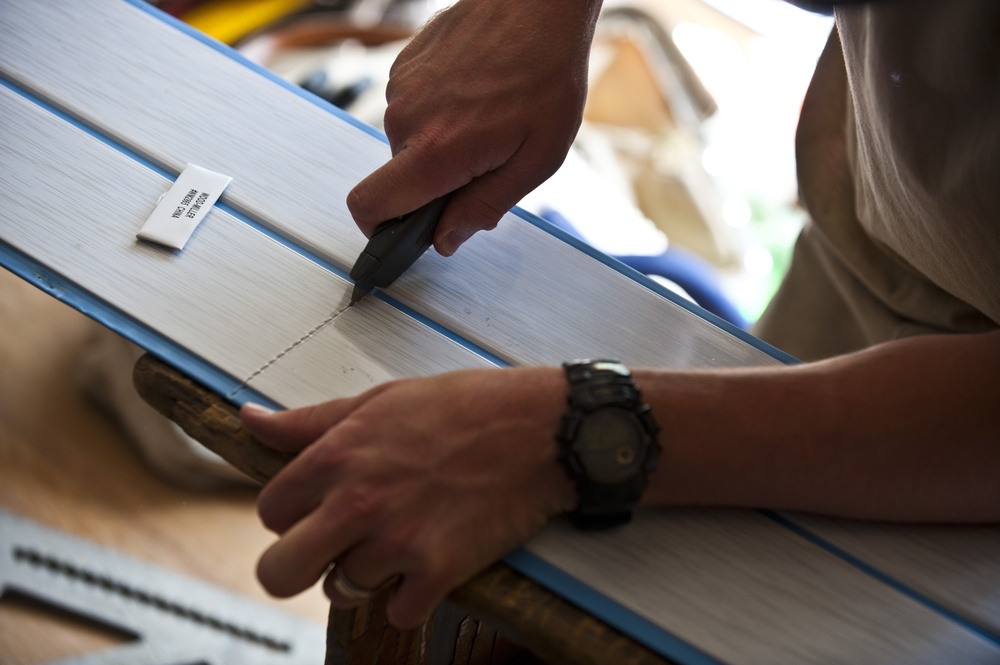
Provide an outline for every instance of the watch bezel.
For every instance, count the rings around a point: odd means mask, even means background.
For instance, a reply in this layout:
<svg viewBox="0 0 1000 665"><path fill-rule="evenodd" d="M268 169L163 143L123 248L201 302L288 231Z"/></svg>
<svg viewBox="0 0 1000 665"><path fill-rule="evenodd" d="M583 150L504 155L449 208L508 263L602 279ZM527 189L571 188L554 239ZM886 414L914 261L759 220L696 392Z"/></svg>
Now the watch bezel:
<svg viewBox="0 0 1000 665"><path fill-rule="evenodd" d="M560 461L569 476L576 484L580 500L579 506L570 516L575 525L585 528L605 527L626 522L631 518L631 509L639 500L648 483L648 474L654 470L661 450L657 438L658 426L648 405L644 403L627 367L614 360L593 360L563 364L569 384L568 408L561 421L557 436L560 446ZM627 422L634 424L639 462L628 476L617 482L603 482L594 479L593 465L589 466L585 456L589 451L581 449L579 433L593 415L608 409L615 409L628 415Z"/></svg>

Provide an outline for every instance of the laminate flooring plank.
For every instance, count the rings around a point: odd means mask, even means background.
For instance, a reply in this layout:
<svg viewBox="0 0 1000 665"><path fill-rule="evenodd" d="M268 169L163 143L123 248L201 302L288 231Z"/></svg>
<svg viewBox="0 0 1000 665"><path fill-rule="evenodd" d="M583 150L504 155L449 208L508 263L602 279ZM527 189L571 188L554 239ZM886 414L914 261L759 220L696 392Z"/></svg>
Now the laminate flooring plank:
<svg viewBox="0 0 1000 665"><path fill-rule="evenodd" d="M426 256L420 273L405 274L398 281L393 296L421 311L429 311L437 322L514 364L555 364L576 358L611 357L630 365L672 368L698 368L781 364L779 360L705 320L594 257L572 247L513 214L508 214L494 231L475 235L454 257Z"/></svg>
<svg viewBox="0 0 1000 665"><path fill-rule="evenodd" d="M175 172L189 161L235 177L222 199L340 267L348 268L364 242L343 203L349 188L389 157L388 147L376 137L134 6L115 0L81 4L40 0L11 8L0 17L0 66L8 77L71 111L108 135ZM771 355L737 338L512 213L507 214L496 231L475 237L454 257L446 260L430 252L387 291L395 298L511 364L552 363L583 356L612 356L634 365L692 367L777 364ZM59 35L63 48L53 49L33 36L45 31Z"/></svg>
<svg viewBox="0 0 1000 665"><path fill-rule="evenodd" d="M301 261L281 262L278 244L218 210L212 210L188 247L180 253L137 241L134 235L171 182L9 90L0 89L0 237L62 275L236 377L245 376L282 349L292 337L321 318L331 303L322 301L323 282L332 280ZM300 307L285 309L269 326L259 326L276 281L301 284ZM304 279L302 271L316 274Z"/></svg>
<svg viewBox="0 0 1000 665"><path fill-rule="evenodd" d="M252 378L274 401L304 404L291 391L268 388L285 365L271 362L300 340L313 337L323 362L307 357L306 365L321 368L309 401L356 393L388 379L485 364L479 357L438 332L374 298L345 313L338 325L320 326L347 305L352 284L219 209L212 210L185 249L178 252L136 240L135 234L171 181L9 89L0 86L0 238L200 357L239 380Z"/></svg>
<svg viewBox="0 0 1000 665"><path fill-rule="evenodd" d="M1000 526L900 525L849 521L811 516L789 516L793 521L901 583L996 636L1000 635Z"/></svg>
<svg viewBox="0 0 1000 665"><path fill-rule="evenodd" d="M27 3L6 3L0 15L0 71L27 89L54 103L175 175L189 162L234 177L222 200L281 231L344 269L363 248L365 239L352 223L344 201L359 172L373 170L389 157L389 147L377 137L348 123L158 18L122 0L99 0L83 3L35 0Z"/></svg>
<svg viewBox="0 0 1000 665"><path fill-rule="evenodd" d="M672 634L721 661L734 664L769 663L928 663L1000 663L999 644L945 619L931 609L888 586L874 582L871 577L756 511L690 510L644 510L625 528L608 532L583 534L561 521L554 523L526 545L529 552L558 562L559 568L657 625L669 626Z"/></svg>

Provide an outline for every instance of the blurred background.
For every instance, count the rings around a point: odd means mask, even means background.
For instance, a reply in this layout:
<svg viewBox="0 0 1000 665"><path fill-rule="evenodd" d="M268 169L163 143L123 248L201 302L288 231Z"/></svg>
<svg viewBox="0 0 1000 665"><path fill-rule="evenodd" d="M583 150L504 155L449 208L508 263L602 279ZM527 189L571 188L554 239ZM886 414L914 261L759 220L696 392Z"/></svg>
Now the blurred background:
<svg viewBox="0 0 1000 665"><path fill-rule="evenodd" d="M591 83L584 124L563 169L523 200L521 206L650 276L740 327L748 328L762 312L787 268L792 245L805 217L797 204L793 139L800 105L813 69L834 21L831 17L802 10L779 0L606 0L591 60ZM378 128L385 108L384 89L391 63L409 36L436 12L452 3L440 0L160 0L159 7L242 52L247 57Z"/></svg>

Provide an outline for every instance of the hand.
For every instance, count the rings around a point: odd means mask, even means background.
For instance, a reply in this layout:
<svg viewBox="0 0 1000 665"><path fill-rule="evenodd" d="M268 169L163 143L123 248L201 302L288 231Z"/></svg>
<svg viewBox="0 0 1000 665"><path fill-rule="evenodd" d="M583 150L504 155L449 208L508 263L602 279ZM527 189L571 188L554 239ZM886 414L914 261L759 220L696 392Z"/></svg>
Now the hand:
<svg viewBox="0 0 1000 665"><path fill-rule="evenodd" d="M463 0L430 21L399 55L390 72L384 128L394 157L356 186L348 195L347 204L358 225L369 237L378 224L414 210L433 199L454 192L438 224L435 241L437 251L447 257L478 230L494 228L504 213L559 168L581 123L586 93L590 44L601 1L597 0L549 0L540 3L504 0Z"/></svg>
<svg viewBox="0 0 1000 665"><path fill-rule="evenodd" d="M575 508L577 491L557 461L558 446L554 437L565 400L566 384L559 368L540 367L498 370L474 370L384 384L354 398L330 401L313 407L270 414L263 409L245 406L240 412L246 428L262 442L279 450L301 453L261 491L258 507L263 523L282 537L261 556L257 577L270 593L284 597L303 591L319 579L334 560L353 584L372 589L399 575L399 581L387 605L389 620L399 628L417 627L448 592L526 540L552 516ZM340 597L328 579L325 588L333 606L344 609L358 603Z"/></svg>

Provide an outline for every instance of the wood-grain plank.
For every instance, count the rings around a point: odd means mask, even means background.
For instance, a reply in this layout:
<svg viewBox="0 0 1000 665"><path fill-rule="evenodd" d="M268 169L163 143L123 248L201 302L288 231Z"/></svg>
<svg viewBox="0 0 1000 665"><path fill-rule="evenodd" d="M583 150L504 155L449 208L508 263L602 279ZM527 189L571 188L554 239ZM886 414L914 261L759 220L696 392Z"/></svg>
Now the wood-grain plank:
<svg viewBox="0 0 1000 665"><path fill-rule="evenodd" d="M199 357L205 358L238 380L253 378L252 385L279 403L299 404L359 392L387 379L488 364L446 336L374 298L345 312L352 284L217 208L211 212L184 251L173 251L135 240L135 234L171 181L9 89L0 86L0 238L62 274ZM287 362L271 362L311 333L309 351L297 354L313 372L311 384L300 376L292 386L306 381L312 388L297 399L286 380L297 375ZM328 326L319 326L341 311L344 315ZM329 377L343 377L339 390ZM313 346L323 358L311 358Z"/></svg>
<svg viewBox="0 0 1000 665"><path fill-rule="evenodd" d="M953 612L1000 639L1000 541L1000 526L911 525L855 522L810 516L793 515L790 519L839 548L843 549L894 580Z"/></svg>
<svg viewBox="0 0 1000 665"><path fill-rule="evenodd" d="M755 511L683 510L645 510L626 528L607 533L581 533L561 522L554 523L526 545L528 551L558 563L559 568L657 625L669 626L672 634L726 663L810 662L815 663L892 663L997 662L1000 656L998 644L947 620L928 607L877 581L838 557L809 542Z"/></svg>
<svg viewBox="0 0 1000 665"><path fill-rule="evenodd" d="M83 4L43 0L27 5L16 5L0 16L0 68L5 75L65 108L174 173L189 161L235 177L222 199L343 268L350 266L364 243L343 203L350 188L389 156L388 147L375 137L143 11L115 0ZM448 261L430 254L388 290L394 297L512 364L550 363L590 355L613 356L631 364L676 367L728 366L777 363L770 355L739 340L663 296L643 287L514 214L507 214L496 231L477 237ZM59 34L62 46L54 50L30 36L46 32Z"/></svg>

